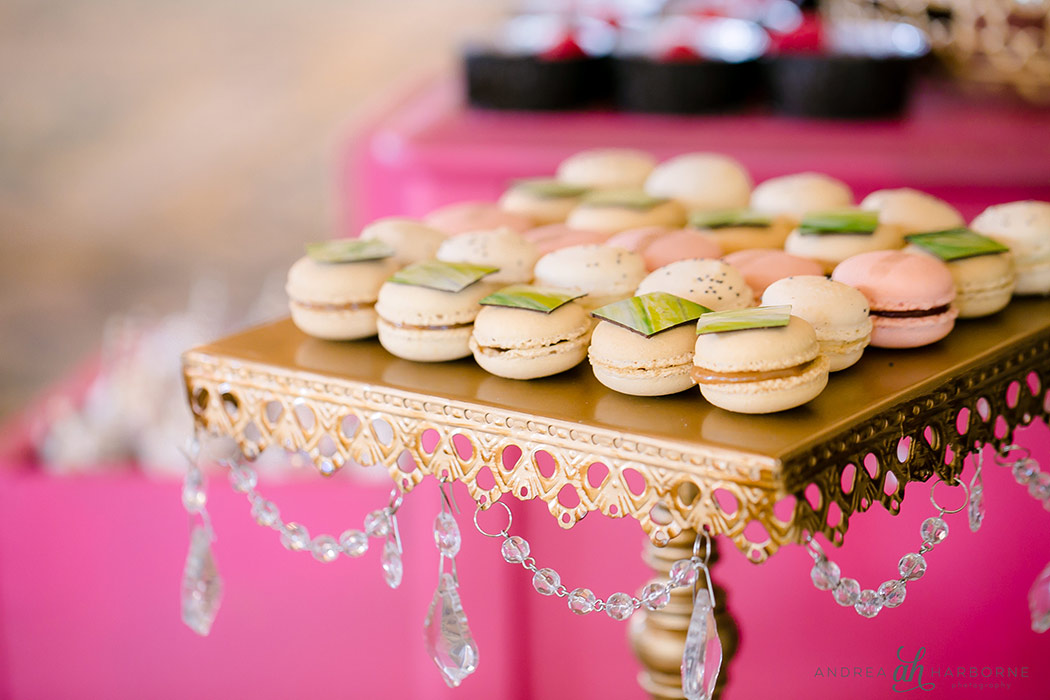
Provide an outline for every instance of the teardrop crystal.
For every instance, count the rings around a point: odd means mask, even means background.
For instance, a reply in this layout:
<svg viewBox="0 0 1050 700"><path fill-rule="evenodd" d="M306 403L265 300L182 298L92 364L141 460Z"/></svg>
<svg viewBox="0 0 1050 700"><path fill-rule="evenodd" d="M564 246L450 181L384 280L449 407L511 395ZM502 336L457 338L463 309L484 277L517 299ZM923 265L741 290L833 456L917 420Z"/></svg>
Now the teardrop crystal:
<svg viewBox="0 0 1050 700"><path fill-rule="evenodd" d="M983 494L983 487L980 483L972 488L968 503L968 516L969 526L972 532L977 532L980 528L986 515L986 511Z"/></svg>
<svg viewBox="0 0 1050 700"><path fill-rule="evenodd" d="M221 599L223 586L222 581L218 574L211 548L212 533L210 529L202 526L196 526L191 534L190 546L184 570L181 588L181 618L188 627L201 636L208 636L218 610Z"/></svg>
<svg viewBox="0 0 1050 700"><path fill-rule="evenodd" d="M709 593L705 588L696 592L692 615L689 623L681 669L683 693L688 700L708 700L712 697L722 661L722 647L717 632L712 602Z"/></svg>
<svg viewBox="0 0 1050 700"><path fill-rule="evenodd" d="M1048 564L1036 579L1029 592L1028 596L1033 632L1042 633L1050 631L1050 564Z"/></svg>
<svg viewBox="0 0 1050 700"><path fill-rule="evenodd" d="M424 627L425 649L437 666L446 684L451 687L458 687L464 679L475 671L478 665L478 649L473 637L459 596L455 579L450 573L442 573L426 617Z"/></svg>
<svg viewBox="0 0 1050 700"><path fill-rule="evenodd" d="M461 537L457 522L451 514L446 512L440 512L435 519L433 531L434 541L441 555L452 558L459 552L461 545Z"/></svg>
<svg viewBox="0 0 1050 700"><path fill-rule="evenodd" d="M389 587L395 589L401 585L403 574L403 564L401 555L393 539L389 539L385 542L381 556L381 562L385 580Z"/></svg>

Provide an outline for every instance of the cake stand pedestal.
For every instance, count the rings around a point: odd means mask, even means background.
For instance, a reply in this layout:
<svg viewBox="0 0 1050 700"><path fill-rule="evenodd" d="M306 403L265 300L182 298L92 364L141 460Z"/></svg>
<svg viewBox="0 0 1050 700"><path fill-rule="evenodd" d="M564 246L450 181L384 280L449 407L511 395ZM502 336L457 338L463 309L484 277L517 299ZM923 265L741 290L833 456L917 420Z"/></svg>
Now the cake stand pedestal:
<svg viewBox="0 0 1050 700"><path fill-rule="evenodd" d="M183 363L187 395L199 430L232 437L249 460L271 445L306 454L323 474L332 474L348 461L383 465L404 493L428 476L461 481L483 509L507 493L521 500L540 498L562 527L569 528L590 512L636 519L652 541L645 557L658 572L689 549L696 530L724 537L753 562L762 563L780 547L819 533L840 546L851 516L879 504L894 514L900 510L906 483L938 477L951 482L962 472L964 458L980 444L1007 445L1016 427L1050 414L1050 299L1019 299L992 318L961 322L948 338L930 347L907 351L868 350L857 366L832 376L827 390L808 405L779 414L752 416L729 413L705 403L694 390L670 397L647 398L618 395L596 382L586 365L545 380L521 382L490 376L468 360L437 364L412 363L387 354L375 340L335 343L304 336L288 319L256 328L186 352ZM675 684L672 640L683 637L689 613L674 599L666 610L633 621L632 644L647 668L640 682L655 698L683 697ZM735 633L722 612L723 647L731 654ZM843 487L842 472L852 464L855 476L848 490ZM600 480L587 478L595 464L607 471Z"/></svg>

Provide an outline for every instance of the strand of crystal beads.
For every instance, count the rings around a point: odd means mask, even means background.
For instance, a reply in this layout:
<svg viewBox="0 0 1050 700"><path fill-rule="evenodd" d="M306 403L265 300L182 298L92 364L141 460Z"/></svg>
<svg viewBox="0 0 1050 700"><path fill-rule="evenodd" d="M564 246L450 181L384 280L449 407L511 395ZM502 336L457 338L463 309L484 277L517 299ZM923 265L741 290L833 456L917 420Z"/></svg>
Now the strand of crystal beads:
<svg viewBox="0 0 1050 700"><path fill-rule="evenodd" d="M251 514L259 525L273 529L279 533L281 544L290 551L308 551L318 561L328 563L335 561L342 555L357 559L369 550L369 538L385 539L381 559L385 580L392 589L400 586L403 575L402 551L396 516L401 500L399 493L395 488L389 506L369 512L364 518L363 530L347 529L337 537L327 534L321 534L311 538L308 528L297 522L286 522L282 520L278 507L271 501L263 497L256 489L258 478L254 469L243 463L225 460L220 463L228 467L230 484L234 490L245 495L251 506Z"/></svg>
<svg viewBox="0 0 1050 700"><path fill-rule="evenodd" d="M671 591L676 588L691 587L696 583L703 562L697 557L682 559L675 562L670 571L669 580L663 584L651 583L644 587L638 597L622 592L612 593L605 601L597 597L591 589L581 587L570 590L562 584L560 574L552 568L538 568L536 561L530 554L530 544L523 538L503 531L499 534L503 539L500 552L506 562L516 564L533 573L532 583L535 590L542 595L566 598L569 609L579 615L603 611L614 620L626 620L637 610L643 606L650 611L660 610L669 603Z"/></svg>
<svg viewBox="0 0 1050 700"><path fill-rule="evenodd" d="M811 579L816 589L831 591L836 602L845 607L852 606L859 615L871 619L885 608L895 608L903 604L906 594L906 583L920 579L925 573L928 565L924 556L947 538L950 529L942 517L949 512L938 505L938 515L925 519L919 528L923 543L917 551L904 555L898 562L898 577L884 582L876 589L861 589L859 582L852 578L842 577L840 567L828 558L817 541L810 535L807 540L807 548L815 563L811 571Z"/></svg>
<svg viewBox="0 0 1050 700"><path fill-rule="evenodd" d="M1030 496L1042 502L1044 508L1050 512L1050 474L1042 471L1037 460L1032 457L1030 451L1022 446L1013 444L1002 447L995 460L1002 466L1009 467L1017 483L1026 487ZM1021 457L1012 461L1008 460L1008 453L1016 451L1023 453Z"/></svg>

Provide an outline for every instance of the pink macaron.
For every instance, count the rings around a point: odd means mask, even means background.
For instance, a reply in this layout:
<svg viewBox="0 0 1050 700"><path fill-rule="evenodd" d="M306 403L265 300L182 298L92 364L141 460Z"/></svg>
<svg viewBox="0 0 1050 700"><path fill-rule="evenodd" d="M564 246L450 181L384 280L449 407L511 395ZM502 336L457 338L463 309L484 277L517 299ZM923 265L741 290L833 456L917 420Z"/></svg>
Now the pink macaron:
<svg viewBox="0 0 1050 700"><path fill-rule="evenodd" d="M760 299L766 288L774 282L791 276L812 275L823 275L823 266L814 260L789 254L782 250L774 249L755 248L738 251L725 255L722 259L741 273L755 294L756 300Z"/></svg>
<svg viewBox="0 0 1050 700"><path fill-rule="evenodd" d="M933 257L906 253L899 251L873 251L852 256L839 264L832 273L832 280L858 288L869 301L873 326L871 345L884 348L913 348L933 343L945 337L952 330L958 312L953 303L956 292L951 272L945 263Z"/></svg>
<svg viewBox="0 0 1050 700"><path fill-rule="evenodd" d="M717 258L722 254L721 248L711 235L691 229L673 229L656 226L628 230L614 235L607 240L608 244L629 250L642 256L649 272L676 261L697 258Z"/></svg>
<svg viewBox="0 0 1050 700"><path fill-rule="evenodd" d="M445 206L433 211L425 217L424 221L429 226L450 235L480 231L497 230L501 228L508 228L520 234L533 227L535 223L528 217L501 209L497 203L489 202L463 202Z"/></svg>
<svg viewBox="0 0 1050 700"><path fill-rule="evenodd" d="M605 243L609 237L608 233L573 228L561 223L556 223L531 229L523 233L523 238L533 243L542 255L571 246L598 244Z"/></svg>

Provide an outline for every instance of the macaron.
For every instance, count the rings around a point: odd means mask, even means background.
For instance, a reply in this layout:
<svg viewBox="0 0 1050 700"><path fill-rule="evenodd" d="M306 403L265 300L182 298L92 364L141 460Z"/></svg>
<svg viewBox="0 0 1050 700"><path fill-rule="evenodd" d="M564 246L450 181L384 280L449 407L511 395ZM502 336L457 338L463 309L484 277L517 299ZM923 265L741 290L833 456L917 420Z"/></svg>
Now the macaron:
<svg viewBox="0 0 1050 700"><path fill-rule="evenodd" d="M762 306L787 305L791 307L791 313L807 321L813 328L819 342L821 354L829 358L831 372L843 370L855 364L871 341L872 326L868 299L858 290L845 284L831 280L819 274L787 277L774 282L767 287L762 297Z"/></svg>
<svg viewBox="0 0 1050 700"><path fill-rule="evenodd" d="M507 284L529 282L532 278L533 268L540 255L537 246L509 228L502 228L491 232L483 231L463 234L447 238L441 245L437 252L436 259L448 262L462 262L497 267L498 271L486 277L486 281Z"/></svg>
<svg viewBox="0 0 1050 700"><path fill-rule="evenodd" d="M378 244L386 250L380 258L340 262L326 262L307 255L296 261L289 270L286 286L293 323L307 335L326 340L352 340L376 335L377 319L375 305L378 293L384 282L398 267L388 246ZM359 241L333 241L320 246L346 244L353 246Z"/></svg>
<svg viewBox="0 0 1050 700"><path fill-rule="evenodd" d="M829 359L820 353L820 346L813 328L803 319L789 314L786 325L771 327L755 327L698 334L695 340L692 375L705 399L715 406L737 413L763 414L781 411L801 406L819 395L827 385L829 370ZM757 314L765 313L765 307L745 310ZM704 323L709 314L701 317L700 324Z"/></svg>
<svg viewBox="0 0 1050 700"><path fill-rule="evenodd" d="M641 150L625 148L604 148L587 150L576 153L562 161L557 168L557 179L564 183L594 189L641 189L657 162L651 155Z"/></svg>
<svg viewBox="0 0 1050 700"><path fill-rule="evenodd" d="M1017 277L1014 293L1020 295L1050 295L1050 202L1029 200L1009 203L989 207L971 222L972 229L1009 247L1013 254Z"/></svg>
<svg viewBox="0 0 1050 700"><path fill-rule="evenodd" d="M903 233L898 226L881 222L877 213L859 209L842 209L826 211L811 211L803 217L798 227L791 232L784 243L784 250L790 254L815 260L823 266L824 272L830 274L837 264L848 258L861 253L879 250L900 249L903 245Z"/></svg>
<svg viewBox="0 0 1050 700"><path fill-rule="evenodd" d="M534 268L535 284L542 286L549 286L567 289L588 295L576 301L589 311L617 300L632 296L636 287L646 274L645 264L641 256L623 249L604 245L589 244L563 248L542 256Z"/></svg>
<svg viewBox="0 0 1050 700"><path fill-rule="evenodd" d="M757 303L768 286L778 280L797 275L823 275L823 266L812 259L799 257L778 249L748 249L734 252L724 256L723 261L739 271L751 288Z"/></svg>
<svg viewBox="0 0 1050 700"><path fill-rule="evenodd" d="M650 196L639 190L605 190L592 192L582 198L580 204L573 209L566 221L570 227L613 234L631 229L653 226L663 226L673 228L684 226L686 222L686 213L682 205L671 199Z"/></svg>
<svg viewBox="0 0 1050 700"><path fill-rule="evenodd" d="M952 275L956 289L955 305L961 318L973 318L994 314L1007 306L1012 296L1016 280L1013 257L1008 247L992 239L964 228L954 230L914 234L906 237L908 243L903 252L930 255L945 262Z"/></svg>
<svg viewBox="0 0 1050 700"><path fill-rule="evenodd" d="M535 244L540 254L543 255L563 248L580 245L605 243L609 237L608 233L573 228L561 223L556 223L531 229L522 234L525 239Z"/></svg>
<svg viewBox="0 0 1050 700"><path fill-rule="evenodd" d="M589 190L585 187L564 183L552 178L530 178L514 181L500 198L499 205L504 211L527 217L537 225L543 225L564 222L574 207L579 203L581 196Z"/></svg>
<svg viewBox="0 0 1050 700"><path fill-rule="evenodd" d="M534 227L535 223L529 217L502 209L497 203L487 202L462 202L441 207L427 215L424 220L427 225L449 235L453 235L477 231L490 231L505 227L520 233Z"/></svg>
<svg viewBox="0 0 1050 700"><path fill-rule="evenodd" d="M656 166L646 179L644 189L650 195L674 199L690 211L699 210L703 211L747 207L751 193L752 181L746 169L735 159L716 153L699 152L684 154L670 159Z"/></svg>
<svg viewBox="0 0 1050 700"><path fill-rule="evenodd" d="M965 225L965 221L958 211L945 201L920 191L908 188L878 190L871 193L861 201L860 208L878 212L880 222L898 226L903 234L954 229Z"/></svg>
<svg viewBox="0 0 1050 700"><path fill-rule="evenodd" d="M835 268L832 279L856 288L868 299L873 326L871 346L885 348L914 348L934 343L948 335L954 326L958 312L953 303L956 295L953 278L946 264L934 257L906 253L902 251L875 251L856 255L844 261Z"/></svg>
<svg viewBox="0 0 1050 700"><path fill-rule="evenodd" d="M853 204L853 195L851 189L841 181L823 174L811 172L805 172L772 178L759 184L752 193L750 203L751 208L758 211L774 214L785 214L799 221L807 212L848 207Z"/></svg>
<svg viewBox="0 0 1050 700"><path fill-rule="evenodd" d="M715 259L692 259L674 262L651 272L639 284L635 293L639 295L655 292L666 292L692 301L717 311L746 308L753 303L754 293L740 272L723 261Z"/></svg>
<svg viewBox="0 0 1050 700"><path fill-rule="evenodd" d="M469 342L475 318L481 310L480 300L497 289L500 285L483 281L483 277L494 270L490 266L461 277L455 273L439 278L444 270L476 268L468 265L425 261L400 270L380 287L375 309L379 317L377 325L380 342L388 352L404 359L423 362L447 361L471 356ZM447 290L419 284L417 278L425 283L427 279L456 280Z"/></svg>
<svg viewBox="0 0 1050 700"><path fill-rule="evenodd" d="M476 318L470 341L470 348L478 364L486 371L497 376L513 379L531 379L553 375L575 367L585 358L593 324L587 312L576 303L569 301L549 312L500 306L484 306Z"/></svg>
<svg viewBox="0 0 1050 700"><path fill-rule="evenodd" d="M690 215L689 226L715 239L726 254L741 250L760 248L781 248L790 232L794 229L797 223L791 216L770 214L746 209L694 212Z"/></svg>
<svg viewBox="0 0 1050 700"><path fill-rule="evenodd" d="M393 258L401 267L412 263L434 258L440 245L447 237L445 233L413 219L394 217L390 217L374 221L362 230L360 236L360 240L380 240L395 250Z"/></svg>
<svg viewBox="0 0 1050 700"><path fill-rule="evenodd" d="M711 235L688 229L671 229L664 227L647 227L638 229L631 229L612 236L605 242L609 245L620 247L642 256L649 271L653 270L679 260L694 258L718 258L722 252L720 247Z"/></svg>

